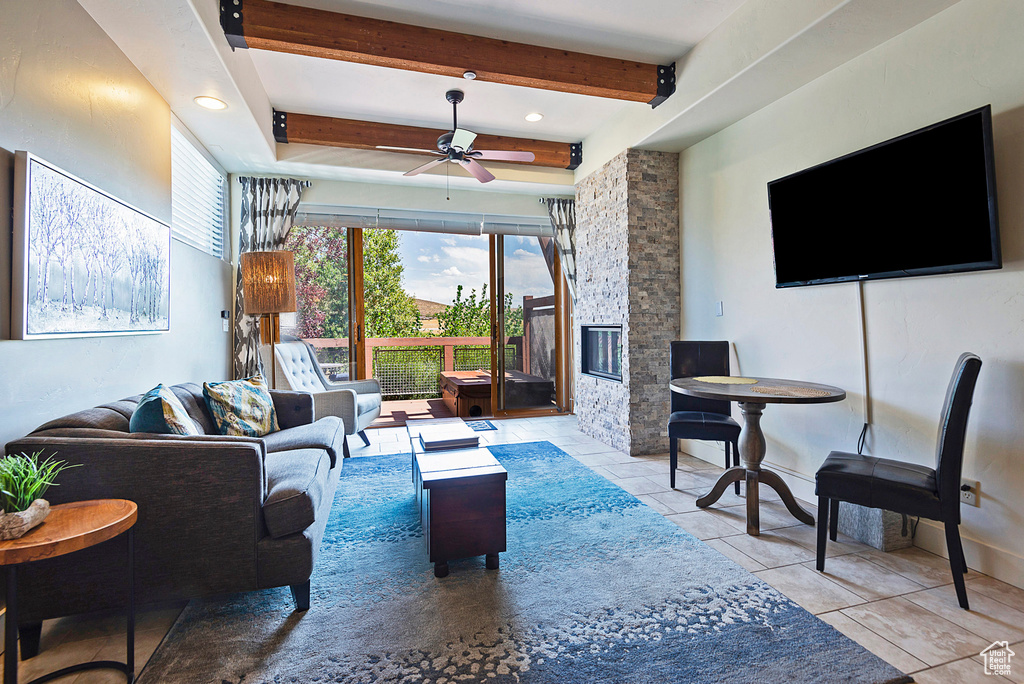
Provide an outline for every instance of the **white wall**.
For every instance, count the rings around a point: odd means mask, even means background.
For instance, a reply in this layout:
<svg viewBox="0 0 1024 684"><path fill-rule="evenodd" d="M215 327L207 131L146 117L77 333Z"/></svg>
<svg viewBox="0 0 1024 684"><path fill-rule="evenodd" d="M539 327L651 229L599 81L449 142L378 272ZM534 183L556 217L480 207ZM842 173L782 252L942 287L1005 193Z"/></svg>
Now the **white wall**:
<svg viewBox="0 0 1024 684"><path fill-rule="evenodd" d="M14 151L26 149L164 221L170 222L170 109L154 89L78 4L71 0L4 1L2 5L0 72L0 408L0 444L21 436L42 423L80 409L146 391L157 384L225 378L228 373L228 334L221 332L220 310L229 309L230 273L226 263L173 240L171 255L171 332L158 335L23 341L9 340L10 292L11 189Z"/></svg>
<svg viewBox="0 0 1024 684"><path fill-rule="evenodd" d="M981 508L962 507L969 565L1024 586L1024 496L1024 468L1019 467L1024 447L1024 238L1024 68L1024 4L1016 0L963 0L956 5L685 151L681 159L682 337L690 339L727 339L735 342L743 374L795 378L838 385L848 390L848 401L832 405L767 407L762 423L768 440L768 463L790 473L800 495L810 496L814 472L831 449L854 451L861 420L862 387L855 283L775 290L766 185L768 181L985 104L992 103L1004 269L992 272L868 282L864 285L874 419L868 453L933 466L937 425L944 391L958 354L970 350L983 359L966 447L965 476L981 480ZM941 536L922 522L917 544L944 553ZM724 317L714 317L714 302L724 301Z"/></svg>

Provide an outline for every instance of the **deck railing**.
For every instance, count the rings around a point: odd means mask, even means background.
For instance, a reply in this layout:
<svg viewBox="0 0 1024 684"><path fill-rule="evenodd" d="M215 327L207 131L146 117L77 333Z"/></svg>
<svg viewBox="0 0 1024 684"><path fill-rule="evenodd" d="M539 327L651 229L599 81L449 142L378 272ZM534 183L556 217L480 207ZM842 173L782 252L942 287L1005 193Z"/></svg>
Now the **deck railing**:
<svg viewBox="0 0 1024 684"><path fill-rule="evenodd" d="M490 337L411 337L406 338L368 338L365 342L366 347L365 364L361 377L374 377L380 382L383 396L388 399L405 398L432 398L440 396L440 375L441 371L490 369ZM518 368L522 358L522 337L508 338L505 350L506 368ZM317 349L329 349L349 346L349 339L314 338L306 340Z"/></svg>

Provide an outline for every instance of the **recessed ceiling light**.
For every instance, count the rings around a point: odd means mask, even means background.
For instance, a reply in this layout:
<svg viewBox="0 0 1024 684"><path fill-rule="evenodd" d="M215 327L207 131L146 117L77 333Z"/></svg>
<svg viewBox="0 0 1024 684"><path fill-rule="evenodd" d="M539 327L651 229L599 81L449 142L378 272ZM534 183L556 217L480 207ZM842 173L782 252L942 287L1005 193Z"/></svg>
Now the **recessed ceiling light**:
<svg viewBox="0 0 1024 684"><path fill-rule="evenodd" d="M222 110L227 107L226 103L219 99L209 96L199 96L194 98L194 102L198 105L207 109L214 110Z"/></svg>
<svg viewBox="0 0 1024 684"><path fill-rule="evenodd" d="M544 117L544 115L540 113L534 112L535 113L530 113L525 116L525 120L529 122L536 122L542 120Z"/></svg>
<svg viewBox="0 0 1024 684"><path fill-rule="evenodd" d="M473 80L477 78L476 71L468 70L463 73L463 77L468 80Z"/></svg>

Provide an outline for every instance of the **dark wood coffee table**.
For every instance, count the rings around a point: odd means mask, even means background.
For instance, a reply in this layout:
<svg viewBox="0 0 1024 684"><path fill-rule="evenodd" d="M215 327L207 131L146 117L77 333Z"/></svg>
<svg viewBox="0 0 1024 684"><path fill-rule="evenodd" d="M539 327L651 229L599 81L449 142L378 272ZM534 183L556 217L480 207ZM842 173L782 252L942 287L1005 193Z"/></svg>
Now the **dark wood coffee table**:
<svg viewBox="0 0 1024 684"><path fill-rule="evenodd" d="M482 448L426 453L414 448L413 475L428 554L428 560L433 563L435 577L446 577L449 572L448 560L485 555L487 569L498 569L499 553L506 550L506 508L505 487L507 472L488 450Z"/></svg>

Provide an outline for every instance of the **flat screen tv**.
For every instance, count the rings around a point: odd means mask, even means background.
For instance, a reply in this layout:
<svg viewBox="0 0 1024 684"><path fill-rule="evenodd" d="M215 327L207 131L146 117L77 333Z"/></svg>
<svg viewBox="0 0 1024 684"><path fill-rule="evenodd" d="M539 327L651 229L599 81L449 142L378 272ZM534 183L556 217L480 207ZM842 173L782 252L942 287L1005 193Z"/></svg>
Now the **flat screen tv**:
<svg viewBox="0 0 1024 684"><path fill-rule="evenodd" d="M1001 268L990 106L986 106L768 183L776 282L777 288L817 284Z"/></svg>

